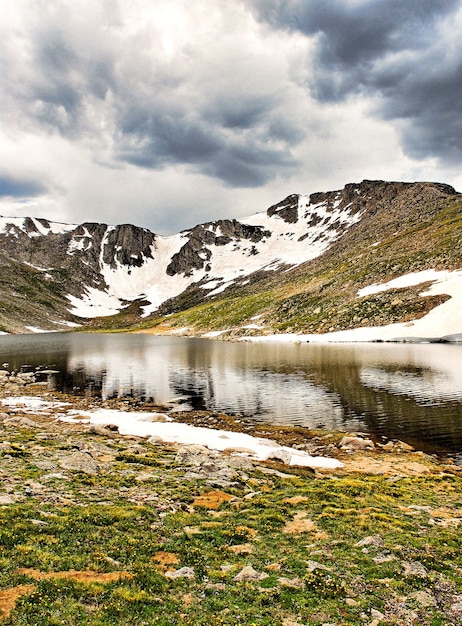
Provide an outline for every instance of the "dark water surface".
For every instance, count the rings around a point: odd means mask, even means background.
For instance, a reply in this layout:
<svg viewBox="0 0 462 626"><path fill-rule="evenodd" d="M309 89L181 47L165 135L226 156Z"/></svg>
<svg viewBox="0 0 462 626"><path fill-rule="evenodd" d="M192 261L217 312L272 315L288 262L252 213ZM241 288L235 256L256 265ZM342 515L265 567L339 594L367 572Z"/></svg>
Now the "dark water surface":
<svg viewBox="0 0 462 626"><path fill-rule="evenodd" d="M350 431L359 431L403 439L427 450L435 446L457 454L462 453L462 344L424 344L254 344L144 335L50 333L41 335L0 336L0 362L7 369L54 369L58 374L50 375L58 389L100 395L104 398L131 396L161 404L177 402L184 408L208 409L243 415L257 421Z"/></svg>

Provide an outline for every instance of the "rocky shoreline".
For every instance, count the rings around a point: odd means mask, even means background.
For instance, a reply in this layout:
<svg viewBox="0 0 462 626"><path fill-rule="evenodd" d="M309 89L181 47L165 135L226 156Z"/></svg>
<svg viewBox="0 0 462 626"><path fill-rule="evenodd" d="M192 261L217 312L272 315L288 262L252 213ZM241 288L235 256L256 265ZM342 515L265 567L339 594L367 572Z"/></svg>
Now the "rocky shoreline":
<svg viewBox="0 0 462 626"><path fill-rule="evenodd" d="M310 433L304 429L248 424L239 418L203 411L175 412L167 407L142 406L135 400L78 397L51 391L30 373L0 372L0 501L1 530L0 619L5 625L70 623L81 624L265 624L289 626L308 624L457 624L462 617L462 598L457 590L462 582L462 561L456 548L462 516L462 469L449 461L415 451L402 441L376 442L361 433ZM344 466L334 469L288 466L279 459L260 461L242 455L219 453L204 446L167 444L143 437L121 435L114 425L95 425L62 418L63 411L72 408L75 415L98 407L123 411L165 410L173 419L204 427L243 431L313 454L339 459ZM35 412L29 397L46 404Z"/></svg>

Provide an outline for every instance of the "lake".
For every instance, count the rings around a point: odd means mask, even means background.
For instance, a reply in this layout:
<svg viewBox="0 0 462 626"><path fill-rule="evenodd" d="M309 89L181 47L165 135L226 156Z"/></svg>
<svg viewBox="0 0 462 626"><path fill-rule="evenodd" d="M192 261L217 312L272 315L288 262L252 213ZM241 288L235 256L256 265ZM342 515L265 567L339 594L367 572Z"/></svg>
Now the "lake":
<svg viewBox="0 0 462 626"><path fill-rule="evenodd" d="M0 336L0 363L7 369L52 369L54 374L43 374L56 389L100 396L104 399L128 396L161 404L175 403L181 409L207 409L242 415L254 421L303 426L308 428L366 432L379 436L402 439L423 450L443 451L462 456L462 344L274 344L214 341L203 339L120 334L49 333L37 335Z"/></svg>

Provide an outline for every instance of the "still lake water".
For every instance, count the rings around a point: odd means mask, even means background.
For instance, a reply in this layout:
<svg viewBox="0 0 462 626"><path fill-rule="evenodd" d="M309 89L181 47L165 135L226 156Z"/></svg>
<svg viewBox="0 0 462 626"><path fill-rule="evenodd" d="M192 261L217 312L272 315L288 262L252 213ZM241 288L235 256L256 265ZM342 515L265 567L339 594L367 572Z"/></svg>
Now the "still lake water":
<svg viewBox="0 0 462 626"><path fill-rule="evenodd" d="M235 343L197 339L141 335L51 333L39 335L0 336L0 365L16 370L42 368L57 370L54 378L58 389L100 395L104 398L131 396L161 404L176 402L182 408L208 409L243 415L256 421L349 431L359 431L405 440L422 449L431 450L435 446L462 457L462 345L452 344L265 344Z"/></svg>

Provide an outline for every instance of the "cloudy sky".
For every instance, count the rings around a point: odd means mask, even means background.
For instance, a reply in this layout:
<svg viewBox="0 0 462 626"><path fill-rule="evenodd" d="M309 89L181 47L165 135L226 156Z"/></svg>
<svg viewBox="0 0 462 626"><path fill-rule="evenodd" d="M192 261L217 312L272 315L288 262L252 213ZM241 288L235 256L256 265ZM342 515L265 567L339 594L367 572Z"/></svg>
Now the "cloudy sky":
<svg viewBox="0 0 462 626"><path fill-rule="evenodd" d="M243 216L264 209L290 194L332 190L363 179L435 180L462 187L462 0L2 0L0 29L1 115L0 144L0 215L11 216L33 215L66 222L101 221L113 224L131 222L166 235L211 219Z"/></svg>

